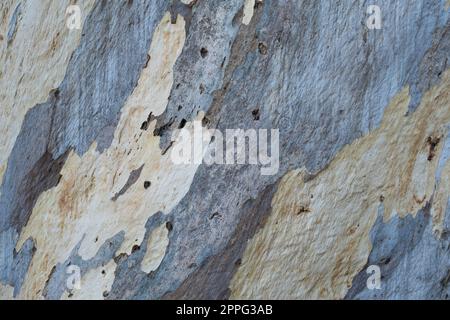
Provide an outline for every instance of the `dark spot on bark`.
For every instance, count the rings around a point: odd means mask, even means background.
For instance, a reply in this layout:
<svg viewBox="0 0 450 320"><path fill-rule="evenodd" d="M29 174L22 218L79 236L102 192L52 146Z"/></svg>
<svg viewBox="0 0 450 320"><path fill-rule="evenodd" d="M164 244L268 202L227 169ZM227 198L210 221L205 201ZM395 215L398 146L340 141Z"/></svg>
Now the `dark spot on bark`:
<svg viewBox="0 0 450 320"><path fill-rule="evenodd" d="M186 119L182 119L178 128L181 129L183 129L185 126L187 122L187 120Z"/></svg>
<svg viewBox="0 0 450 320"><path fill-rule="evenodd" d="M263 43L265 42L260 42L258 45L258 49L260 54L263 55L267 55L268 51L267 44Z"/></svg>
<svg viewBox="0 0 450 320"><path fill-rule="evenodd" d="M202 125L203 127L207 127L210 123L210 121L208 117L204 117L202 120Z"/></svg>
<svg viewBox="0 0 450 320"><path fill-rule="evenodd" d="M428 161L432 161L434 158L436 154L436 148L438 145L441 139L440 137L428 137L427 140L427 142L429 146L429 150Z"/></svg>
<svg viewBox="0 0 450 320"><path fill-rule="evenodd" d="M148 53L147 56L146 62L144 68L147 68L149 63L151 59L151 57Z"/></svg>
<svg viewBox="0 0 450 320"><path fill-rule="evenodd" d="M308 208L304 206L300 206L299 211L298 209L297 215L300 215L304 213L308 213L312 211Z"/></svg>
<svg viewBox="0 0 450 320"><path fill-rule="evenodd" d="M254 9L259 9L263 6L264 2L259 0L258 0L256 1L255 2Z"/></svg>
<svg viewBox="0 0 450 320"><path fill-rule="evenodd" d="M59 88L55 89L52 91L54 97L57 99L59 98L60 92Z"/></svg>
<svg viewBox="0 0 450 320"><path fill-rule="evenodd" d="M173 225L170 221L166 223L166 227L169 232L171 232L173 229Z"/></svg>
<svg viewBox="0 0 450 320"><path fill-rule="evenodd" d="M253 109L252 114L253 118L255 121L259 121L260 119L260 109L258 108L254 110Z"/></svg>
<svg viewBox="0 0 450 320"><path fill-rule="evenodd" d="M132 253L134 253L140 250L140 246L138 245L134 245L132 248Z"/></svg>
<svg viewBox="0 0 450 320"><path fill-rule="evenodd" d="M213 220L215 218L221 218L222 217L220 213L216 212L215 213L211 215L210 220Z"/></svg>
<svg viewBox="0 0 450 320"><path fill-rule="evenodd" d="M151 182L149 181L145 181L144 183L144 187L147 191L148 187L149 189L151 185Z"/></svg>
<svg viewBox="0 0 450 320"><path fill-rule="evenodd" d="M202 58L206 58L208 55L208 50L205 48L201 48L200 53Z"/></svg>
<svg viewBox="0 0 450 320"><path fill-rule="evenodd" d="M225 56L221 64L221 68L223 68L225 65L226 59L227 59Z"/></svg>
<svg viewBox="0 0 450 320"><path fill-rule="evenodd" d="M150 113L148 117L147 116L147 120L141 125L141 130L145 131L149 129L148 128L150 124L155 118L153 115L153 113Z"/></svg>

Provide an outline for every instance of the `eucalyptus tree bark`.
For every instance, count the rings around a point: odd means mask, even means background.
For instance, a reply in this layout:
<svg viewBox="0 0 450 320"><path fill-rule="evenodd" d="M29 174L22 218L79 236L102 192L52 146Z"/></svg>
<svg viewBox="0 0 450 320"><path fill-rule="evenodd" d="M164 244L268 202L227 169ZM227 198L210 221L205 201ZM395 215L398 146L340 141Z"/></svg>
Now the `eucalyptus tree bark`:
<svg viewBox="0 0 450 320"><path fill-rule="evenodd" d="M450 70L450 4L448 0L416 1L200 0L93 1L3 0L0 5L0 133L0 298L5 299L357 299L447 299L449 294L450 233ZM207 164L202 157L214 148L214 155ZM180 152L191 157L175 158Z"/></svg>

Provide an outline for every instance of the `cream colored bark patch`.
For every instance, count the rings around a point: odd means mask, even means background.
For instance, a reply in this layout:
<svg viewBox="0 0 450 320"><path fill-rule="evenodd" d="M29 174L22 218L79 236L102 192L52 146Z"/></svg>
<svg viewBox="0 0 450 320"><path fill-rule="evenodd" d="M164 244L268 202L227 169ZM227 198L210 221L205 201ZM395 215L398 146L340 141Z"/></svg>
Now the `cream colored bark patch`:
<svg viewBox="0 0 450 320"><path fill-rule="evenodd" d="M148 244L146 253L143 260L141 264L141 270L146 273L150 273L151 271L155 271L159 266L163 259L165 255L167 247L169 243L168 230L165 225L162 225L155 230L154 230L148 240Z"/></svg>
<svg viewBox="0 0 450 320"><path fill-rule="evenodd" d="M66 26L66 9L74 1L66 0L32 0L28 1L10 0L2 0L0 4L1 19L0 25L0 58L0 132L2 139L0 146L0 184L6 168L6 164L20 130L24 118L29 109L40 103L46 102L52 89L58 88L64 77L71 55L78 45L81 35L81 30L69 30ZM20 2L20 12L17 16L17 29L12 41L8 45L7 36L11 18ZM94 0L84 0L77 2L81 10L83 22L93 7Z"/></svg>
<svg viewBox="0 0 450 320"><path fill-rule="evenodd" d="M386 220L396 213L402 216L413 214L426 205L435 191L435 173L443 143L433 146L433 141L446 135L446 127L450 120L450 72L446 72L441 84L427 92L416 112L409 116L405 116L409 102L409 96L407 88L396 96L386 111L380 128L343 149L326 169L310 180L304 169L289 172L282 180L272 202L272 213L266 224L249 243L243 258L243 263L231 283L232 298L271 299L342 299L352 284L352 279L365 265L371 249L369 234L376 219L380 202L384 203ZM437 197L438 207L444 208L449 197L448 178L448 166L442 176L442 195Z"/></svg>
<svg viewBox="0 0 450 320"><path fill-rule="evenodd" d="M12 300L14 299L13 294L14 296L14 289L13 287L8 285L4 285L0 283L0 300Z"/></svg>
<svg viewBox="0 0 450 320"><path fill-rule="evenodd" d="M62 298L64 300L103 300L109 293L112 287L115 277L114 273L117 266L114 261L110 261L106 266L103 266L96 269L90 270L81 278L80 289L75 289L70 291L70 294L67 290L64 294Z"/></svg>
<svg viewBox="0 0 450 320"><path fill-rule="evenodd" d="M444 221L449 197L450 187L450 160L448 160L444 166L442 172L440 179L440 182L437 186L437 190L434 197L433 207L431 208L431 212L433 219L434 231L437 236L442 236L444 229Z"/></svg>
<svg viewBox="0 0 450 320"><path fill-rule="evenodd" d="M178 17L176 24L171 23L168 12L155 30L149 54L151 58L142 73L138 85L122 109L122 114L111 147L102 154L97 153L95 143L86 154L81 158L74 153L70 154L61 173L62 178L58 186L46 192L40 196L29 220L20 237L17 248L21 247L25 240L31 237L35 240L37 249L22 289L22 296L28 298L40 297L37 293L43 288L52 268L56 263L65 261L74 247L81 241L79 253L82 258L87 260L94 256L104 242L120 232L125 230L125 239L119 253L131 253L133 246L142 242L145 232L145 224L150 216L159 211L168 212L182 199L189 189L198 165L174 165L170 158L170 151L163 155L159 147L159 137L153 136L155 120L146 131L141 130L141 125L152 112L156 117L165 111L173 81L172 69L184 45L185 39L185 23L182 16ZM137 182L129 188L125 194L113 201L114 197L125 185L131 172L144 166ZM190 122L185 128L191 128Z"/></svg>
<svg viewBox="0 0 450 320"><path fill-rule="evenodd" d="M254 12L254 8L256 0L245 0L244 9L243 19L242 23L246 25L249 25L253 16Z"/></svg>

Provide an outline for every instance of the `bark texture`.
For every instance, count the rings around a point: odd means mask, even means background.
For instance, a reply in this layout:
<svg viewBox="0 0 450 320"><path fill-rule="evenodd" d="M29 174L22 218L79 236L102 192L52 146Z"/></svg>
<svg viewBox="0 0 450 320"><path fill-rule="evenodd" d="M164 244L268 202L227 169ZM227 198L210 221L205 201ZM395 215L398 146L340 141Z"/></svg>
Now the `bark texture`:
<svg viewBox="0 0 450 320"><path fill-rule="evenodd" d="M381 11L381 29L370 29L366 24L373 1L297 0L174 0L117 1L91 0L3 0L0 4L0 214L0 299L9 299L347 299L448 299L450 292L450 4L449 0L375 1ZM262 175L260 165L174 164L170 155L177 144L173 137L179 127L193 131L197 120L207 129L279 129L279 170L273 175ZM81 9L81 29L68 29L66 9L72 4ZM376 265L381 270L381 289L369 290L367 268ZM77 266L81 273L80 289L68 288L69 266Z"/></svg>

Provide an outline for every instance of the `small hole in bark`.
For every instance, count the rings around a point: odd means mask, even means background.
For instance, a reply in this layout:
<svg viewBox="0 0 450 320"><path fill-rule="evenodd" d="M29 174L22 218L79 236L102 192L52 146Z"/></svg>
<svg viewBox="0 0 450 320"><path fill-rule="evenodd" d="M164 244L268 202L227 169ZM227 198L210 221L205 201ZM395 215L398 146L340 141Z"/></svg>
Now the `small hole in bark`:
<svg viewBox="0 0 450 320"><path fill-rule="evenodd" d="M181 111L183 107L180 105L178 107L178 111Z"/></svg>
<svg viewBox="0 0 450 320"><path fill-rule="evenodd" d="M103 274L101 275L103 275L107 274L106 273L105 269L104 271L103 269L101 273Z"/></svg>
<svg viewBox="0 0 450 320"><path fill-rule="evenodd" d="M183 129L185 126L187 122L185 119L182 119L178 128L181 129Z"/></svg>
<svg viewBox="0 0 450 320"><path fill-rule="evenodd" d="M205 92L205 88L203 84L200 84L199 88L200 94L203 94Z"/></svg>
<svg viewBox="0 0 450 320"><path fill-rule="evenodd" d="M261 55L267 55L268 51L267 45L263 42L260 42L258 46L258 49Z"/></svg>
<svg viewBox="0 0 450 320"><path fill-rule="evenodd" d="M138 245L134 245L132 248L132 253L134 253L140 250L140 246Z"/></svg>
<svg viewBox="0 0 450 320"><path fill-rule="evenodd" d="M252 111L252 113L253 117L255 121L259 121L260 119L260 110L259 108Z"/></svg>
<svg viewBox="0 0 450 320"><path fill-rule="evenodd" d="M210 220L213 220L215 218L220 218L221 217L220 213L216 212L215 213L211 215Z"/></svg>
<svg viewBox="0 0 450 320"><path fill-rule="evenodd" d="M436 148L438 145L440 141L440 137L429 137L427 138L427 142L429 145L429 150L428 161L432 161L434 158L436 154Z"/></svg>
<svg viewBox="0 0 450 320"><path fill-rule="evenodd" d="M145 181L144 184L144 188L147 189L151 186L151 182L149 181Z"/></svg>
<svg viewBox="0 0 450 320"><path fill-rule="evenodd" d="M105 298L109 296L109 293L106 291L103 292L103 297Z"/></svg>
<svg viewBox="0 0 450 320"><path fill-rule="evenodd" d="M170 232L173 230L173 224L171 222L167 222L166 225L167 230Z"/></svg>
<svg viewBox="0 0 450 320"><path fill-rule="evenodd" d="M151 57L148 53L147 55L146 62L144 68L144 69L147 68L149 63L151 59Z"/></svg>
<svg viewBox="0 0 450 320"><path fill-rule="evenodd" d="M155 118L153 115L152 111L147 118L147 120L143 122L143 124L141 126L141 130L146 131L148 129L149 125Z"/></svg>
<svg viewBox="0 0 450 320"><path fill-rule="evenodd" d="M206 117L205 116L202 120L202 126L205 127L206 127L210 124L210 120Z"/></svg>
<svg viewBox="0 0 450 320"><path fill-rule="evenodd" d="M200 53L202 58L206 58L208 55L208 51L207 49L203 47L202 49L201 47Z"/></svg>

